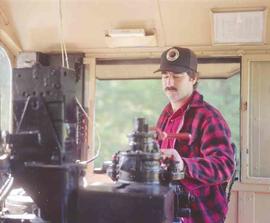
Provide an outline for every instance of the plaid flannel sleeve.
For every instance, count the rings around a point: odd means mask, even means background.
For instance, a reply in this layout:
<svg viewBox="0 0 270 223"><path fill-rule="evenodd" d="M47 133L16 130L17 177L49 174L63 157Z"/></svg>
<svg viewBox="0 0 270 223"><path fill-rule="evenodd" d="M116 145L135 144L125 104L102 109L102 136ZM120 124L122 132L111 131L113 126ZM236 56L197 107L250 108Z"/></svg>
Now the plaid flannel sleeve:
<svg viewBox="0 0 270 223"><path fill-rule="evenodd" d="M205 121L202 127L202 133L201 140L200 149L202 156L200 157L187 158L183 158L185 165L185 173L186 177L189 177L197 180L204 184L217 184L229 181L232 176L235 167L234 156L234 151L231 143L230 136L230 131L225 121L221 119L212 117Z"/></svg>

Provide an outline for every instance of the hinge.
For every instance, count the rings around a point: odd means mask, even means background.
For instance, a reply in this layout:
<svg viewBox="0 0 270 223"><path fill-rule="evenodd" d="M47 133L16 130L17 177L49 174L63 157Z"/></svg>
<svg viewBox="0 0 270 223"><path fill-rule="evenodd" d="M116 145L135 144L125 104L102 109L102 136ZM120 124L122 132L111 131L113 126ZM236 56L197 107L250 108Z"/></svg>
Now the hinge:
<svg viewBox="0 0 270 223"><path fill-rule="evenodd" d="M242 111L247 111L247 101L246 101L242 103L241 108Z"/></svg>

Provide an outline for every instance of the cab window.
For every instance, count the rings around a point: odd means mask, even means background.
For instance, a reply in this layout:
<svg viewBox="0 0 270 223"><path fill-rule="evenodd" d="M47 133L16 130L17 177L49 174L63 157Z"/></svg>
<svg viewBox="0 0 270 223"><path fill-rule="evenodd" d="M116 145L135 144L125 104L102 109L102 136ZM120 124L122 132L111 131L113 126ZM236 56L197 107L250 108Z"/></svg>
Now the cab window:
<svg viewBox="0 0 270 223"><path fill-rule="evenodd" d="M120 150L126 150L128 145L128 140L127 136L132 130L132 123L135 117L144 117L148 122L149 126L154 126L163 108L168 102L168 101L162 90L161 85L160 75L153 75L152 71L158 67L158 62L154 64L144 64L145 70L140 68L141 64L135 64L133 68L140 74L136 76L147 77L147 79L137 79L133 77L134 69L129 74L129 69L126 64L119 64L114 67L110 64L108 74L116 73L123 76L119 79L113 79L112 76L106 76L107 71L105 67L104 63L97 65L96 96L95 114L96 130L95 134L97 143L98 137L101 141L101 152L99 157L95 162L95 167L100 167L104 161L111 160L114 153ZM220 63L208 63L207 67L211 68L208 74L205 63L201 64L201 68L204 72L200 78L198 88L199 92L204 95L204 99L220 110L231 128L232 134L232 138L236 145L239 151L240 143L240 62L236 61L234 66L230 65L232 67L224 70L224 74L219 74L219 78L213 75L213 70L217 69L222 71ZM239 159L239 152L237 152L237 156ZM225 62L225 66L229 66ZM101 68L98 66L104 66Z"/></svg>

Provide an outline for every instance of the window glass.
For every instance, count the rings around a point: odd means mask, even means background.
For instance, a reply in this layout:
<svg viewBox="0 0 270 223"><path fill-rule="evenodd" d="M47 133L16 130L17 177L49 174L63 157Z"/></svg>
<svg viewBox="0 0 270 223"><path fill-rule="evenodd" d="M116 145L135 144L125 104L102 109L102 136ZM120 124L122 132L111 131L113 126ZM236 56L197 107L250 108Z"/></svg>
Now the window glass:
<svg viewBox="0 0 270 223"><path fill-rule="evenodd" d="M0 46L0 129L3 130L10 130L11 122L11 74L12 70L11 68L11 64L7 55L7 54L4 49Z"/></svg>
<svg viewBox="0 0 270 223"><path fill-rule="evenodd" d="M95 166L100 166L104 160L111 160L112 155L119 150L126 150L128 141L127 136L132 130L134 117L145 117L149 125L150 126L154 126L161 110L167 102L167 100L162 91L160 80L97 80L96 85L96 109L95 113L96 123L96 135L99 134L101 142L101 152L99 157L95 163ZM98 142L96 138L96 145Z"/></svg>
<svg viewBox="0 0 270 223"><path fill-rule="evenodd" d="M96 85L96 109L95 113L96 123L96 135L99 134L101 142L101 152L99 157L94 164L97 167L101 166L103 161L111 160L113 154L118 151L127 149L128 142L127 135L132 131L132 122L135 117L144 117L147 119L149 126L154 126L163 108L168 102L162 91L160 80L153 79L151 80L97 80ZM239 149L240 108L240 73L230 78L226 79L204 79L200 80L198 90L204 95L204 99L209 102L221 111L231 128L234 141ZM98 144L97 137L96 138L96 144Z"/></svg>

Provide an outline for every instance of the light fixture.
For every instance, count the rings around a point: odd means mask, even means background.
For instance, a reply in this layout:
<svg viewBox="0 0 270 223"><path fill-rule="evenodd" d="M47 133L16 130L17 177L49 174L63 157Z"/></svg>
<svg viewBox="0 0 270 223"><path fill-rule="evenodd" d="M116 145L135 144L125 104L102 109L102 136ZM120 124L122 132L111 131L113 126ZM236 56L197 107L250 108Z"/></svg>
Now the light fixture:
<svg viewBox="0 0 270 223"><path fill-rule="evenodd" d="M146 34L145 30L140 28L136 29L112 29L108 31L105 35L105 40L108 46L109 47L113 48L120 47L152 47L157 45L157 42L156 37L154 32L151 34Z"/></svg>
<svg viewBox="0 0 270 223"><path fill-rule="evenodd" d="M232 9L212 9L212 40L213 44L263 44L265 41L266 19L266 10L263 6L262 8L254 8Z"/></svg>
<svg viewBox="0 0 270 223"><path fill-rule="evenodd" d="M109 30L107 35L111 37L130 37L145 36L145 32L144 29L113 29Z"/></svg>

